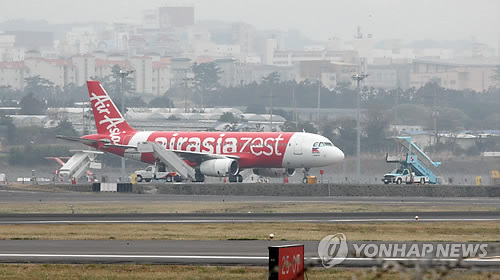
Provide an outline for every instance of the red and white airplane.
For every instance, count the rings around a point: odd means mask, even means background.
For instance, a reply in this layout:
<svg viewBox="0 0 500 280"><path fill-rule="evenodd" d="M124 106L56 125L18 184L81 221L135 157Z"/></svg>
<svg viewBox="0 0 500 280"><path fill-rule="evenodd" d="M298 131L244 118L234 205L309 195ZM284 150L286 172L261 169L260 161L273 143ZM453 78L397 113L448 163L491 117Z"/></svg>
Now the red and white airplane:
<svg viewBox="0 0 500 280"><path fill-rule="evenodd" d="M283 174L293 176L296 168L303 168L305 177L310 168L329 166L344 159L344 153L325 137L315 134L300 132L194 132L152 131L137 131L130 127L104 89L98 81L87 81L88 89L97 130L97 134L87 135L79 138L56 136L63 139L77 141L105 152L151 164L160 161L153 152L138 152L138 143L147 142L154 142L158 143L167 150L173 151L195 169L196 181L203 181L205 176L223 177L228 176L236 181L242 182L242 176L238 173L243 169L253 169L254 173L263 175L273 173L278 169Z"/></svg>

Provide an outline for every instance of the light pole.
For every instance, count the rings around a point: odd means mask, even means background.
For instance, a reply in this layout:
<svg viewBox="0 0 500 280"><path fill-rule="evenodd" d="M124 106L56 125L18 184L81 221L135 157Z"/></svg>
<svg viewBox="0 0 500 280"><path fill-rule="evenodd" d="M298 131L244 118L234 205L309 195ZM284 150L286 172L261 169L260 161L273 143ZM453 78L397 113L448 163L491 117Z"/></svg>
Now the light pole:
<svg viewBox="0 0 500 280"><path fill-rule="evenodd" d="M120 70L119 74L121 78L121 104L120 109L122 117L123 118L124 118L125 112L125 105L124 107L125 99L125 80L128 75L133 73L135 71L133 70L122 70L124 69ZM121 159L121 165L120 182L124 182L125 180L125 153L124 155Z"/></svg>
<svg viewBox="0 0 500 280"><path fill-rule="evenodd" d="M321 87L321 71L320 73L320 78L318 80L318 89L317 106L317 121L319 125L320 119L320 109L321 97L320 93Z"/></svg>
<svg viewBox="0 0 500 280"><path fill-rule="evenodd" d="M368 74L356 74L352 76L352 79L356 81L357 83L357 94L356 102L357 106L356 121L357 140L356 153L357 158L356 159L356 179L359 183L360 181L360 136L361 132L360 123L360 82L367 77L368 77Z"/></svg>

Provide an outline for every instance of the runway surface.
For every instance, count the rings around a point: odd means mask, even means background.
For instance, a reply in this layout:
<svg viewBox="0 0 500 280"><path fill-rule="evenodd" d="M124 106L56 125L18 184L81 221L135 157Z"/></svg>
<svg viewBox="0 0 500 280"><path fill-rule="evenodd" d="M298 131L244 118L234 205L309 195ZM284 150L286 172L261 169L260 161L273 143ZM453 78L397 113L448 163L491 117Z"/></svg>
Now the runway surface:
<svg viewBox="0 0 500 280"><path fill-rule="evenodd" d="M192 203L199 202L258 203L326 203L349 204L393 205L432 206L481 206L498 208L500 204L500 198L441 198L419 197L332 197L273 196L227 196L205 195L184 195L150 194L114 193L93 193L71 192L57 192L29 191L5 189L0 189L0 203L66 203L70 204L87 203Z"/></svg>
<svg viewBox="0 0 500 280"><path fill-rule="evenodd" d="M188 214L73 214L4 214L0 215L0 224L55 224L100 223L104 224L127 223L158 224L219 223L248 223L265 222L324 223L360 223L383 222L415 222L415 216L418 216L418 222L433 222L500 221L500 211L461 211L439 212L419 212L374 212L318 213L242 213Z"/></svg>
<svg viewBox="0 0 500 280"><path fill-rule="evenodd" d="M314 213L247 213L225 214L31 214L0 214L0 225L19 224L72 224L141 223L146 224L161 223L165 224L194 223L230 223L277 222L348 223L396 222L415 222L415 216L419 215L419 222L470 221L500 221L500 198L462 198L396 197L310 197L242 196L176 195L152 194L49 192L0 189L0 204L37 203L76 204L181 203L281 203L306 204L317 203L421 206L422 211L398 212ZM135 241L102 240L62 241L35 240L0 240L0 263L143 263L217 265L268 265L268 246L298 243L305 245L307 263L314 265L321 265L317 255L317 242L309 241ZM473 211L425 212L432 206L453 206L458 207L483 206L497 209L497 211ZM460 265L471 265L488 268L499 268L499 254L496 250L489 259L470 259L463 261ZM348 257L340 266L359 267L372 266L383 261L379 259ZM430 261L420 259L414 260L393 258L388 260L416 263ZM432 261L448 264L457 262L451 258Z"/></svg>
<svg viewBox="0 0 500 280"><path fill-rule="evenodd" d="M166 241L58 241L36 240L0 240L0 262L5 263L138 263L161 264L183 264L236 265L268 265L268 247L295 244L305 244L306 265L320 266L321 262L317 254L318 241ZM442 258L434 260L414 258L376 258L357 257L351 254L340 266L358 267L373 266L385 260L407 263L430 262L436 263L457 264L456 259L450 258ZM488 243L488 257L481 259L467 259L457 265L461 266L473 265L480 267L500 267L498 243ZM349 242L349 252L353 252L352 247L353 242Z"/></svg>

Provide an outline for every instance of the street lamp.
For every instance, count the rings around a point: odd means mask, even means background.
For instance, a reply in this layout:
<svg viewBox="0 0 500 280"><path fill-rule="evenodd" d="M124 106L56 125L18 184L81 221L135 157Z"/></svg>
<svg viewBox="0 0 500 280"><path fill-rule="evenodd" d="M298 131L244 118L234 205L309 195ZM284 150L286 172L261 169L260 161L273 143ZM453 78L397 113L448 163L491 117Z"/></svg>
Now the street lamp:
<svg viewBox="0 0 500 280"><path fill-rule="evenodd" d="M367 75L369 74L354 74L351 78L357 82L357 96L356 100L357 106L356 123L357 139L357 143L356 156L357 154L356 163L356 177L359 183L360 181L360 134L361 130L360 125L360 82L369 76Z"/></svg>
<svg viewBox="0 0 500 280"><path fill-rule="evenodd" d="M119 71L119 73L121 80L121 105L120 107L122 118L124 118L125 112L125 105L124 107L125 101L125 80L128 75L133 73L135 71L133 70L123 70L123 69ZM124 182L125 178L125 153L124 155L121 159L121 167L120 182Z"/></svg>

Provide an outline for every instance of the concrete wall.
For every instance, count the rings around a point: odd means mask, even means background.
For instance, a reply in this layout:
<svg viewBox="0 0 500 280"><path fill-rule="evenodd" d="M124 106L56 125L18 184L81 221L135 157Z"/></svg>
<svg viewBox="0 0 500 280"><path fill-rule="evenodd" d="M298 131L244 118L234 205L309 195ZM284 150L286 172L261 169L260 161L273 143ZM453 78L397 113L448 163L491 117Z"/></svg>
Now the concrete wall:
<svg viewBox="0 0 500 280"><path fill-rule="evenodd" d="M164 184L134 184L132 187L132 192L137 193L150 193L171 194L194 195L218 195L273 196L361 196L412 197L500 197L500 186L428 185L423 186L417 185L359 185L311 184L249 184L235 183L213 184L190 183L182 184ZM39 185L40 189L56 191L65 191L88 192L92 192L92 184L58 184L54 185ZM28 188L34 185L27 185Z"/></svg>
<svg viewBox="0 0 500 280"><path fill-rule="evenodd" d="M178 194L217 195L237 195L260 196L377 196L400 197L500 197L500 186L465 186L443 185L428 185L422 186L416 185L412 186L404 185L349 185L315 184L308 185L302 184L240 184L236 183L214 184L202 184L195 183L191 184L156 184L142 185L138 184L134 185L134 192L145 193Z"/></svg>

